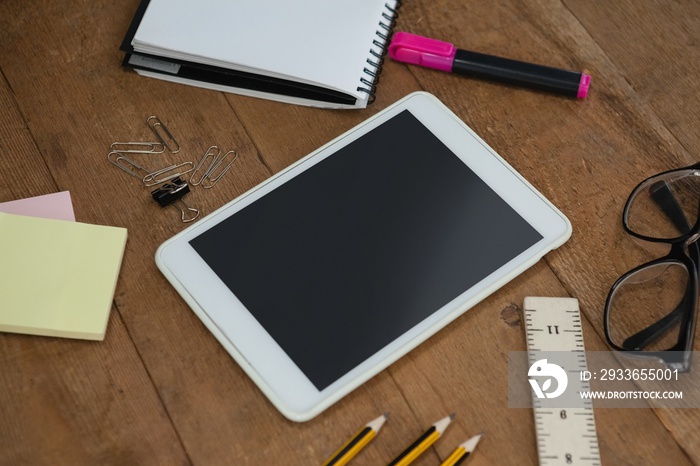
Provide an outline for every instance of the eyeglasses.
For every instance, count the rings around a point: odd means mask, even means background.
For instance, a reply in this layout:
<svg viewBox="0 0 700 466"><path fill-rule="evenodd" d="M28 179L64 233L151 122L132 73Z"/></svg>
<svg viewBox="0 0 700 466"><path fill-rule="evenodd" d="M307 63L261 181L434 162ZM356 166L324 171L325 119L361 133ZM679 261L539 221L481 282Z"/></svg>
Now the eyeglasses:
<svg viewBox="0 0 700 466"><path fill-rule="evenodd" d="M607 297L604 315L605 335L611 347L631 355L662 360L669 368L684 372L689 370L693 345L698 299L698 269L700 265L700 249L697 242L700 237L700 163L692 166L660 173L644 180L630 194L623 212L623 225L627 233L653 246L662 247L667 251L666 255L650 261L627 272L614 283Z"/></svg>

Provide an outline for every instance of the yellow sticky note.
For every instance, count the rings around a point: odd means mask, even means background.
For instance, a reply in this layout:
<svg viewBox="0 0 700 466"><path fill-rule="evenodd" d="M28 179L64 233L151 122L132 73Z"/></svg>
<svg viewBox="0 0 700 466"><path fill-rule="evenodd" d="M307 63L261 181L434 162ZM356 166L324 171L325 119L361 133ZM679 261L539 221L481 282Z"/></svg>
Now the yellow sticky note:
<svg viewBox="0 0 700 466"><path fill-rule="evenodd" d="M126 243L127 231L123 228L0 213L0 331L103 341Z"/></svg>

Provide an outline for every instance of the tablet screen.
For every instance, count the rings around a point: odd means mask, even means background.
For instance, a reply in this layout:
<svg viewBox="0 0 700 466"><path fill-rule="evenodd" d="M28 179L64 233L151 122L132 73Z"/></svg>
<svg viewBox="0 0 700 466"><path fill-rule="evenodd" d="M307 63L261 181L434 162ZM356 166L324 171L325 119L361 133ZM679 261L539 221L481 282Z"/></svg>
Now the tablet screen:
<svg viewBox="0 0 700 466"><path fill-rule="evenodd" d="M467 290L543 238L533 228L406 109L390 119L191 240L191 246L320 391Z"/></svg>

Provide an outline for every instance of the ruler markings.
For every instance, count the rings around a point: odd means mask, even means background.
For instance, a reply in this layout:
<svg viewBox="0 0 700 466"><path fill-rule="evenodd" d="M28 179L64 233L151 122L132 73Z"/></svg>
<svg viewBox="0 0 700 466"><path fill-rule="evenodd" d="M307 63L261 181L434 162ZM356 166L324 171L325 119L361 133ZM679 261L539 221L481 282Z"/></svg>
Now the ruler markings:
<svg viewBox="0 0 700 466"><path fill-rule="evenodd" d="M590 399L583 403L583 407L562 409L542 408L543 401L533 397L533 403L540 465L553 465L587 464L600 465L600 456L592 404ZM525 324L530 364L534 363L538 358L537 352L550 351L569 351L579 353L576 357L579 368L566 371L570 374L579 374L583 370L587 370L584 349L581 319L577 300L570 298L525 298ZM588 389L589 385L584 382L583 388Z"/></svg>

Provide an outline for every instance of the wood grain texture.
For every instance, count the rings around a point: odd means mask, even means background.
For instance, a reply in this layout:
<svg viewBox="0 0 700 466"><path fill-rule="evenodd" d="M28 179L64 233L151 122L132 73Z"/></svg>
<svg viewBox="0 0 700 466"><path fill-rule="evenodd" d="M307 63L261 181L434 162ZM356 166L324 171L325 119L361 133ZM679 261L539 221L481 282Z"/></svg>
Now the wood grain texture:
<svg viewBox="0 0 700 466"><path fill-rule="evenodd" d="M396 29L435 37L469 49L586 72L594 76L589 98L579 101L386 61L375 104L362 111L332 111L289 105L147 79L121 68L118 47L139 1L3 1L0 12L0 202L70 189L78 221L127 227L129 238L105 342L98 343L0 334L0 464L83 464L318 465L362 425L385 411L392 415L378 437L356 458L357 465L384 465L436 420L454 411L458 415L444 436L415 466L437 465L460 442L482 430L486 434L469 464L538 464L531 410L507 408L507 352L526 349L520 311L525 295L574 296L580 301L588 350L605 350L601 313L610 284L642 259L619 223L624 200L637 182L655 172L696 162L699 147L697 74L700 12L697 2L554 0L480 2L448 0L405 0ZM146 117L158 114L182 145L181 153L138 159L147 167L198 160L210 144L239 151L240 158L218 186L210 191L194 188L186 201L207 214L409 93L421 89L435 94L571 219L575 231L570 241L386 370L310 422L299 424L284 419L211 335L158 271L153 260L157 246L184 227L175 208L160 209L140 182L106 161L110 142L150 138ZM699 410L596 409L603 464L700 464Z"/></svg>

